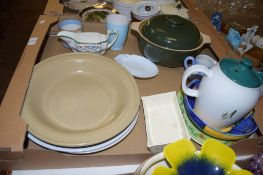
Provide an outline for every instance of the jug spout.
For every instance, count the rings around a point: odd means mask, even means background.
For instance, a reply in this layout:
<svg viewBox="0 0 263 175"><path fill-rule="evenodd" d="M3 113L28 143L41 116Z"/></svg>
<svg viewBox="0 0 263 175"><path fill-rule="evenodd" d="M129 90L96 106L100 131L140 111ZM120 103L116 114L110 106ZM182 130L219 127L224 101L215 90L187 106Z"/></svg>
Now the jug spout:
<svg viewBox="0 0 263 175"><path fill-rule="evenodd" d="M72 50L74 50L72 51L76 50L77 46L76 40L77 36L77 33L66 31L62 31L57 34L58 38L62 40L66 45L67 46Z"/></svg>

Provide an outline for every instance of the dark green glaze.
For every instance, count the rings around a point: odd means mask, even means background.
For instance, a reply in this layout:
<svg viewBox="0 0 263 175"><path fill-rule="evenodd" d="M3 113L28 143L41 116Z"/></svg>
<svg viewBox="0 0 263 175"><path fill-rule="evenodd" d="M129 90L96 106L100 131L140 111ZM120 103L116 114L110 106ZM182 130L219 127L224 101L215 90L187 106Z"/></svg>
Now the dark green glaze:
<svg viewBox="0 0 263 175"><path fill-rule="evenodd" d="M154 45L147 41L139 35L138 39L138 43L140 51L144 54L144 56L156 64L161 66L170 67L178 67L183 66L183 62L186 56L194 56L200 53L200 49L187 51L179 51L170 49L166 49L161 47L156 47L158 46Z"/></svg>
<svg viewBox="0 0 263 175"><path fill-rule="evenodd" d="M201 41L201 37L200 33L198 29L192 22L177 15L158 15L153 17L146 21L142 24L140 29L142 34L150 41L156 44L165 48L167 48L179 50L187 50L195 48L199 45Z"/></svg>

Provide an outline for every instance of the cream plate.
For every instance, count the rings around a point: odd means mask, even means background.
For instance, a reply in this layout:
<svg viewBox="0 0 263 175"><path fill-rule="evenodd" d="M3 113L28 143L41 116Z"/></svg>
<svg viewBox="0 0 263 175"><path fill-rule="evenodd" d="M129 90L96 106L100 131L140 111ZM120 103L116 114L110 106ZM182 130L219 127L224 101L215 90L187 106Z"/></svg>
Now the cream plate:
<svg viewBox="0 0 263 175"><path fill-rule="evenodd" d="M92 54L82 53L72 53L70 54L63 54L52 57L41 62L35 66L22 112L22 117L29 125L28 129L33 135L47 143L60 146L73 147L77 147L91 145L99 143L109 139L115 136L125 129L133 120L138 110L140 103L140 97L137 85L133 77L123 68L107 57Z"/></svg>
<svg viewBox="0 0 263 175"><path fill-rule="evenodd" d="M116 136L102 143L85 147L78 147L74 148L62 147L54 145L49 144L40 140L36 137L30 133L27 134L27 137L34 142L39 145L45 148L61 152L72 154L88 154L97 152L102 151L111 147L115 145L124 139L132 130L135 126L138 119L138 113L136 117L129 126L123 131Z"/></svg>
<svg viewBox="0 0 263 175"><path fill-rule="evenodd" d="M120 54L114 58L116 62L117 62L126 68L134 77L141 78L150 78L156 76L158 73L158 67L153 63L149 60L144 57L138 55Z"/></svg>

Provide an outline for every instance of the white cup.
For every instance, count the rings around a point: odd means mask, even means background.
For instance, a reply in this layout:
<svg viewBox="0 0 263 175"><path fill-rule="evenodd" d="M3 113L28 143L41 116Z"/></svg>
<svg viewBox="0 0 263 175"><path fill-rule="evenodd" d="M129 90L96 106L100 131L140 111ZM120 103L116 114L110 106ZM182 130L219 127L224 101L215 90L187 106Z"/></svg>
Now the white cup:
<svg viewBox="0 0 263 175"><path fill-rule="evenodd" d="M124 15L118 14L111 14L106 17L106 25L107 31L117 31L118 33L118 37L117 39L111 48L111 50L120 50L123 48L126 41L129 29L129 25L130 21L128 17ZM109 41L110 43L112 39L113 41L113 36L111 36L109 37Z"/></svg>
<svg viewBox="0 0 263 175"><path fill-rule="evenodd" d="M187 56L184 61L184 65L185 69L186 69L191 66L194 65L202 65L208 68L210 68L216 64L217 62L217 61L213 59L213 58L209 56L204 54L199 54L201 55L197 55L195 58L191 56Z"/></svg>

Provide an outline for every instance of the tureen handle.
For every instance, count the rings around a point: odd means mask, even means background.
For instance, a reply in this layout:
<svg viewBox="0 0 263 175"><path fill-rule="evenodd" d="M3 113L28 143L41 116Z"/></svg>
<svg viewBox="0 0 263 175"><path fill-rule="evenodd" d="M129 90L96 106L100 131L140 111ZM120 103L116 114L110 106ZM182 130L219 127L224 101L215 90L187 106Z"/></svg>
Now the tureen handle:
<svg viewBox="0 0 263 175"><path fill-rule="evenodd" d="M139 27L141 23L142 22L132 22L131 25L131 29L135 31L139 32Z"/></svg>
<svg viewBox="0 0 263 175"><path fill-rule="evenodd" d="M182 88L183 92L189 96L196 97L198 97L198 90L188 88L188 86L186 84L187 80L190 75L198 73L203 73L199 75L201 75L208 76L206 77L211 77L212 75L212 71L206 67L202 65L193 65L186 69L183 75L182 82Z"/></svg>
<svg viewBox="0 0 263 175"><path fill-rule="evenodd" d="M107 38L108 40L110 35L115 35L114 38L112 38L110 42L108 44L107 48L109 48L114 44L117 39L119 35L119 32L117 31L113 31L109 30L107 33Z"/></svg>

